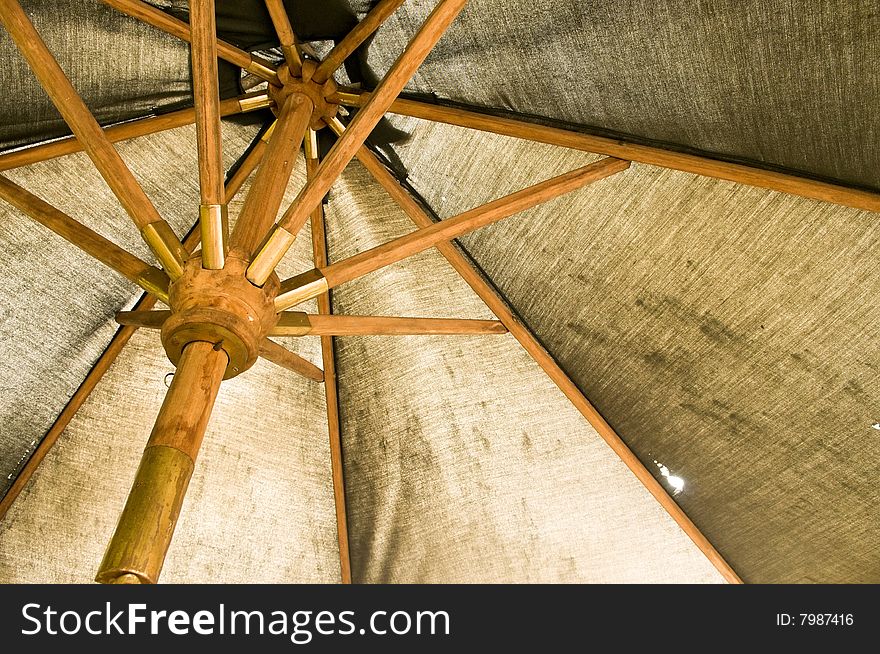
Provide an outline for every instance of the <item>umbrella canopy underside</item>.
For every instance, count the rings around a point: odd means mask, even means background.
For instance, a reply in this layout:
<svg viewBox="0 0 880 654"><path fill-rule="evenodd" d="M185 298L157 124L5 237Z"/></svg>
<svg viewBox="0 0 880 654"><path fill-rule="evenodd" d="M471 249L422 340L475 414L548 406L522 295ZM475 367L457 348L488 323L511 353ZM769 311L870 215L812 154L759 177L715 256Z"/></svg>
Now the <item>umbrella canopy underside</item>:
<svg viewBox="0 0 880 654"><path fill-rule="evenodd" d="M628 170L466 236L458 242L587 397L739 575L747 582L879 582L876 459L880 320L877 213L644 164ZM527 581L718 582L720 575L511 335L339 337L336 356L353 579L364 582ZM782 0L708 3L682 11L668 3L496 3L472 1L405 88L409 95L738 162L864 189L880 189L873 107L880 96L878 9L869 2L828 3L809 12ZM337 581L340 575L322 386L261 361L253 369L223 385L163 574L163 581ZM0 523L0 581L89 581L112 532L172 369L155 331L138 331ZM0 207L0 339L3 343L0 404L0 494L9 487L117 330L113 314L132 307L140 291L3 203ZM95 2L22 3L99 122L109 124L191 104L189 50L186 44ZM598 155L393 114L376 136L411 189L439 219L449 217L599 159ZM492 319L492 313L434 249L333 289L335 313ZM4 175L147 261L155 261L84 154L75 154L6 171ZM117 148L160 213L180 236L192 226L200 195L194 128L187 126L120 143ZM332 188L325 206L330 261L340 260L411 231L412 223L359 163L353 161ZM9 99L0 110L0 147L8 149L68 133L5 32L0 40L6 63L0 78ZM385 73L435 4L408 1L388 19L339 82L371 84ZM266 115L223 122L224 165L228 169L249 147ZM371 4L355 1L336 23L311 28L312 47L322 55ZM308 239L299 239L278 270L282 278L313 268ZM228 17L217 24L245 45L267 47L259 31ZM283 344L320 366L318 338L283 338ZM300 157L281 207L292 202L307 177ZM228 211L233 222L248 190L247 182ZM155 2L179 10L187 3Z"/></svg>

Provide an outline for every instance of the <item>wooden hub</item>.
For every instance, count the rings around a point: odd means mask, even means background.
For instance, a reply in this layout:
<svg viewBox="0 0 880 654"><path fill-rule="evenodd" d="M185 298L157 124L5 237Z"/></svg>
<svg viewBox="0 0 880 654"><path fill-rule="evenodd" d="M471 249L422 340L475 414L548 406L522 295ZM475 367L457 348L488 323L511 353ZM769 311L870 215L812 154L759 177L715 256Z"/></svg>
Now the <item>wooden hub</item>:
<svg viewBox="0 0 880 654"><path fill-rule="evenodd" d="M207 342L224 351L229 359L224 379L232 378L250 368L259 356L260 343L279 319L273 304L279 289L278 277L274 275L261 287L254 287L244 276L249 261L230 251L224 268L217 270L203 268L200 253L185 262L183 275L169 286L169 300L172 313L162 326L162 343L171 362L177 365L187 344L197 341Z"/></svg>
<svg viewBox="0 0 880 654"><path fill-rule="evenodd" d="M311 80L311 76L318 66L313 60L305 60L302 65L302 77L294 77L286 64L279 67L277 73L282 86L269 85L269 94L276 104L272 110L277 114L289 96L296 93L303 94L310 99L314 107L310 125L311 129L318 130L326 126L327 122L338 114L339 105L326 100L337 92L337 84L331 79L321 84Z"/></svg>

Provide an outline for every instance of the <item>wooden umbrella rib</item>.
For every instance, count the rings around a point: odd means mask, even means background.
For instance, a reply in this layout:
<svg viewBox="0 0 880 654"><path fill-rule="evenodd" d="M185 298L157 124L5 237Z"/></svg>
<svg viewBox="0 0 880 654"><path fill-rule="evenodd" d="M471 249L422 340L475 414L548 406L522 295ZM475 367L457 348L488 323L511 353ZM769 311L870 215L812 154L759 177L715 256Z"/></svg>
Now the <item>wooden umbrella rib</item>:
<svg viewBox="0 0 880 654"><path fill-rule="evenodd" d="M303 61L298 46L296 37L288 15L282 0L264 0L280 43L281 49L288 67L294 76L298 76L302 68Z"/></svg>
<svg viewBox="0 0 880 654"><path fill-rule="evenodd" d="M320 165L314 177L307 183L273 230L268 240L249 268L247 276L250 281L259 286L263 285L291 245L295 237L313 211L384 114L387 108L397 96L464 6L467 0L441 0L379 85L369 101L362 107L344 135L340 138Z"/></svg>
<svg viewBox="0 0 880 654"><path fill-rule="evenodd" d="M48 95L80 142L102 176L139 229L170 277L175 280L182 272L183 253L181 244L168 225L161 217L137 181L88 109L16 0L0 1L0 18Z"/></svg>
<svg viewBox="0 0 880 654"><path fill-rule="evenodd" d="M200 222L202 246L202 264L205 269L222 269L225 263L226 248L228 244L228 223L226 210L223 172L217 59L215 5L214 0L190 0L192 77L199 168L200 204Z"/></svg>
<svg viewBox="0 0 880 654"><path fill-rule="evenodd" d="M341 579L342 584L352 584L352 579L344 479L343 454L334 340L331 336L322 336L320 340L322 354L330 452L331 476L334 496ZM319 203L312 213L310 221L314 263L317 268L328 264L326 229L323 204ZM316 131L308 129L304 145L307 177L311 178L317 171L319 160ZM329 291L316 298L318 314L327 315L332 314L332 303Z"/></svg>
<svg viewBox="0 0 880 654"><path fill-rule="evenodd" d="M100 0L105 4L117 10L185 41L189 42L191 38L190 26L159 9L139 0ZM279 82L276 71L267 63L249 53L221 40L217 40L217 52L219 57L277 86Z"/></svg>
<svg viewBox="0 0 880 654"><path fill-rule="evenodd" d="M632 161L771 190L868 211L880 212L880 193L852 188L840 185L736 163L727 162L705 156L693 155L635 143L531 123L525 121L489 115L469 110L399 98L388 108L388 112L543 143L626 159ZM371 93L349 92L336 93L331 99L349 106L361 106L368 102Z"/></svg>
<svg viewBox="0 0 880 654"><path fill-rule="evenodd" d="M731 583L743 583L739 576L666 491L662 485L640 461L531 332L514 314L503 298L452 242L444 241L435 244L437 249L571 402L615 453L675 521L726 580ZM374 154L364 147L359 150L358 159L418 228L428 228L436 223Z"/></svg>
<svg viewBox="0 0 880 654"><path fill-rule="evenodd" d="M111 144L188 125L195 123L195 108L187 108L172 112L148 117L114 125L104 128L104 134ZM0 154L0 171L6 170L82 151L82 145L75 135L53 141ZM220 101L220 116L228 116L270 106L269 96L262 91Z"/></svg>
<svg viewBox="0 0 880 654"><path fill-rule="evenodd" d="M612 158L607 158L532 186L456 216L417 230L409 234L325 267L304 273L283 282L275 302L277 310L284 310L313 297L319 293L404 259L444 241L449 241L480 228L531 208L567 193L627 169L630 162Z"/></svg>
<svg viewBox="0 0 880 654"><path fill-rule="evenodd" d="M282 346L269 339L264 339L260 345L260 356L273 363L309 379L314 381L323 382L325 378L322 370L302 357L288 350Z"/></svg>
<svg viewBox="0 0 880 654"><path fill-rule="evenodd" d="M362 21L358 22L348 34L331 50L318 67L313 75L313 79L320 84L326 82L343 63L363 43L402 5L405 0L381 0L370 11Z"/></svg>
<svg viewBox="0 0 880 654"><path fill-rule="evenodd" d="M273 223L278 212L306 131L313 109L312 101L303 94L295 93L288 97L280 111L278 121L273 131L264 156L248 193L231 237L231 247L243 250L246 256L250 256L258 246Z"/></svg>
<svg viewBox="0 0 880 654"><path fill-rule="evenodd" d="M191 0L192 38L191 48L192 64L192 75L199 168L199 176L201 200L203 204L223 204L224 196L219 98L214 0ZM203 232L202 237L203 251L206 246Z"/></svg>
<svg viewBox="0 0 880 654"><path fill-rule="evenodd" d="M166 302L168 298L169 277L162 271L148 264L115 244L0 174L0 197L36 221L49 229L84 252L120 274L148 292L155 294Z"/></svg>

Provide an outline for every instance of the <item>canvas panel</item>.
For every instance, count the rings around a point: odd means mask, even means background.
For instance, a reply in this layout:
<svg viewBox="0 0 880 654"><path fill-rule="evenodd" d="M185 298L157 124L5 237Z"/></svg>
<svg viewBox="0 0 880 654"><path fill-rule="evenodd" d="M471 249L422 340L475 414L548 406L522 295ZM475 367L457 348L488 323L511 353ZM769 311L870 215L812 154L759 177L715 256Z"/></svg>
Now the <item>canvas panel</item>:
<svg viewBox="0 0 880 654"><path fill-rule="evenodd" d="M339 570L323 387L261 360L254 368L221 387L161 578L164 583L245 583L338 582ZM166 391L164 376L172 370L155 332L140 330L71 422L0 525L0 583L91 583L123 507L152 424ZM300 350L311 359L320 358L314 346L304 343Z"/></svg>
<svg viewBox="0 0 880 654"><path fill-rule="evenodd" d="M720 575L510 335L476 336L349 337L337 339L341 413L353 573L355 582L721 582ZM333 293L335 312L351 314L492 318L482 302L437 252L430 251L337 288ZM358 163L353 163L333 188L327 211L331 262L409 232L414 226Z"/></svg>
<svg viewBox="0 0 880 654"><path fill-rule="evenodd" d="M870 255L878 243L872 215L640 165L598 191L586 191L464 241L475 257L580 385L649 466L667 466L687 484L676 498L747 581L860 581L877 579L876 493L867 464L872 454L877 343L876 274ZM861 108L875 103L878 73L863 64L876 59L876 8L861 3L829 4L806 13L784 2L766 0L752 4L716 3L681 12L656 3L578 6L541 3L524 8L474 1L417 77L412 90L437 92L441 97L575 123L875 186L874 125ZM7 483L111 337L111 314L132 301L135 289L86 264L64 244L47 254L34 226L7 208L0 226L7 249L0 274L12 281L2 305L3 342L15 349L3 372L4 424L0 454ZM572 503L556 486L520 515L541 516L532 532L509 516L519 478L497 493L506 502L510 533L538 533L534 550L516 541L488 564L456 540L447 555L420 542L415 513L387 508L419 495L399 488L425 485L437 469L473 450L468 443L427 459L421 446L422 467L391 456L382 466L366 460L363 478L392 464L408 471L396 488L380 484L351 510L363 528L353 535L364 579L429 578L431 564L455 576L460 553L476 556L461 574L470 578L585 579L589 573L611 574L602 562L548 537L547 508ZM401 123L417 135L402 151L418 188L444 216L591 158L487 136L467 143L453 127L420 132L414 121ZM143 252L130 225L88 165L64 173L54 165L14 178L80 218L130 238L133 251ZM194 220L194 137L171 158L164 144L154 146L138 173L179 234ZM410 2L380 33L370 49L371 64L382 73L434 3ZM414 409L385 406L342 374L341 387L359 406L378 407L380 419L409 417ZM369 339L346 339L340 342L340 367L348 350L360 375L360 353L378 351L385 366L403 345L356 345ZM374 415L345 418L356 431L346 433L347 469L358 470L349 440L377 434ZM338 292L339 306L381 310L391 294L368 300ZM449 356L422 353L420 363L403 364L407 374L424 363L434 374ZM493 505L486 509L498 539L479 532L478 544L506 540ZM487 378L471 355L460 362L466 373ZM415 377L393 376L405 393L420 387ZM546 567L528 564L539 550L552 553ZM41 311L47 315L43 325L26 320ZM787 29L766 28L769 15ZM443 421L430 419L417 426L436 428ZM397 549L390 534L407 533ZM569 557L586 564L559 567ZM493 475L478 464L476 478ZM545 73L549 60L563 72ZM498 461L520 460L507 451ZM93 68L83 78L101 80ZM21 258L34 262L22 273ZM739 52L746 41L759 45Z"/></svg>
<svg viewBox="0 0 880 654"><path fill-rule="evenodd" d="M880 6L870 0L835 0L807 5L790 0L715 0L700 3L650 0L517 0L510 2L471 0L406 88L448 100L570 123L603 133L628 135L636 140L791 169L852 184L880 188L880 154L875 146L879 130L873 112L880 96L880 39ZM367 51L367 65L381 78L436 3L424 0L406 2L380 30Z"/></svg>
<svg viewBox="0 0 880 654"><path fill-rule="evenodd" d="M876 457L880 358L880 275L873 254L880 244L876 214L648 166L634 165L625 172L463 238L465 246L587 396L661 482L669 484L659 465L685 480L685 488L675 499L747 582L876 582L880 579L878 491L873 461ZM410 182L444 218L595 159L594 155L402 118L395 123L414 135L398 152L412 172Z"/></svg>
<svg viewBox="0 0 880 654"><path fill-rule="evenodd" d="M509 336L484 337L340 339L338 357L354 577L360 581L718 581L721 577ZM163 576L163 581L336 581L338 564L322 386L262 363L222 388ZM163 377L171 370L155 333L141 331L91 396L0 526L0 579L7 581L89 581L111 534L164 391ZM487 310L437 256L430 253L336 293L338 311L489 318ZM334 258L408 230L407 221L359 167L353 166L332 192L328 217ZM284 277L311 267L308 238L300 238L279 272ZM156 149L183 153L189 127L154 138ZM282 339L312 361L319 361L317 338ZM301 158L285 199L291 201L304 180ZM169 194L193 183L183 175L167 182ZM235 217L247 192L243 188L230 212Z"/></svg>
<svg viewBox="0 0 880 654"><path fill-rule="evenodd" d="M101 124L124 121L192 101L188 44L155 28L128 17L96 0L27 0L20 3L79 94ZM62 136L71 133L6 31L0 32L0 50L5 60L0 76L5 101L0 106L0 150Z"/></svg>

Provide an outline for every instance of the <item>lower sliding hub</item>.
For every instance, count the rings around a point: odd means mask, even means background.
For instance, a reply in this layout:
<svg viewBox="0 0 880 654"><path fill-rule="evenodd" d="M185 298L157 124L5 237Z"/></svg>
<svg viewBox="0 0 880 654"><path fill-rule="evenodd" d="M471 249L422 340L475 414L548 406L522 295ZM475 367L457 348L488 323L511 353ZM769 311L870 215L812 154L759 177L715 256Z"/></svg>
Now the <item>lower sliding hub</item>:
<svg viewBox="0 0 880 654"><path fill-rule="evenodd" d="M183 275L170 285L169 297L172 313L163 325L161 333L162 343L171 362L177 365L186 345L195 341L207 342L224 351L230 359L223 379L232 378L250 368L259 356L260 343L279 319L273 303L279 289L279 281L274 273L261 288L253 285L244 277L249 261L230 251L224 268L217 270L202 268L200 254L193 255L185 264Z"/></svg>

